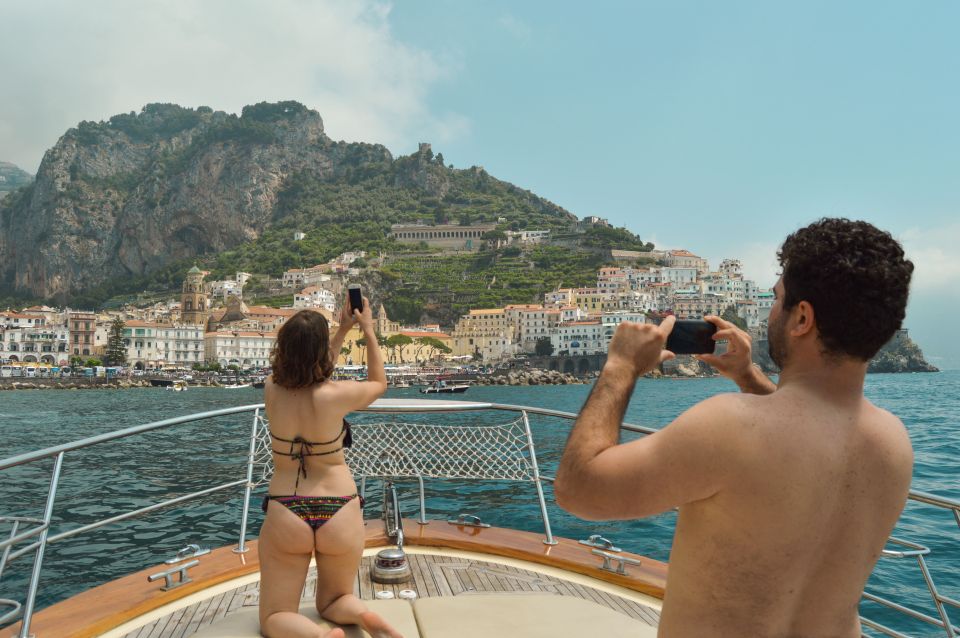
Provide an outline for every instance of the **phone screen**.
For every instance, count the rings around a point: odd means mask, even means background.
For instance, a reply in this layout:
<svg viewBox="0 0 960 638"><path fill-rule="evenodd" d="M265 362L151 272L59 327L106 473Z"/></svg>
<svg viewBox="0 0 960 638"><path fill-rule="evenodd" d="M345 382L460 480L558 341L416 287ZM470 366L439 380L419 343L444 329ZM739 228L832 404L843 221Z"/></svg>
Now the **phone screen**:
<svg viewBox="0 0 960 638"><path fill-rule="evenodd" d="M717 329L714 324L701 320L677 320L666 342L666 349L676 354L708 354L714 352L716 343L712 338Z"/></svg>
<svg viewBox="0 0 960 638"><path fill-rule="evenodd" d="M363 301L360 286L355 284L348 287L348 291L351 310L358 310L362 312L363 308Z"/></svg>

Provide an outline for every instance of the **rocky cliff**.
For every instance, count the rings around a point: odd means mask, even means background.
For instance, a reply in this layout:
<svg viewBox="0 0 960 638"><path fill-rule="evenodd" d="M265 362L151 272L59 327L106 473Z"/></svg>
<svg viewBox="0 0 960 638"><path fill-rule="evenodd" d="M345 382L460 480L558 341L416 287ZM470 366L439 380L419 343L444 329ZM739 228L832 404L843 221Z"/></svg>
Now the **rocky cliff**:
<svg viewBox="0 0 960 638"><path fill-rule="evenodd" d="M330 182L343 176L347 166L393 161L384 146L335 142L325 136L320 115L294 102L245 107L240 117L202 107L194 110L172 105L147 105L140 114L118 115L103 123L84 122L67 132L44 157L35 183L8 196L0 209L0 284L44 298L84 289L112 278L146 273L171 261L221 250L256 237L271 220L280 189L289 176L303 171Z"/></svg>
<svg viewBox="0 0 960 638"><path fill-rule="evenodd" d="M871 361L867 371L873 373L890 372L938 372L937 368L926 361L920 348L910 338L906 329L902 329L880 351Z"/></svg>
<svg viewBox="0 0 960 638"><path fill-rule="evenodd" d="M870 362L868 366L868 373L897 372L938 372L937 368L926 361L920 348L910 338L906 329L900 329L894 336L878 353ZM759 365L764 372L771 374L779 373L779 369L769 356L767 339L755 339L753 343L753 361Z"/></svg>
<svg viewBox="0 0 960 638"><path fill-rule="evenodd" d="M15 165L8 162L0 161L0 200L10 192L19 188L27 185L33 180L32 176Z"/></svg>

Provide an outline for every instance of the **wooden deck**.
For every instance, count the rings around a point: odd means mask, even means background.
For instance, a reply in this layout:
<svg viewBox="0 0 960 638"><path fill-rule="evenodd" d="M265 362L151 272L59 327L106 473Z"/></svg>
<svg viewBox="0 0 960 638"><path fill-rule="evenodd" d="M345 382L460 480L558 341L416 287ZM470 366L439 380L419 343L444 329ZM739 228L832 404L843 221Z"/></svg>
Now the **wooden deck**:
<svg viewBox="0 0 960 638"><path fill-rule="evenodd" d="M375 584L370 577L373 556L363 558L354 589L356 594L364 600L373 600L377 591L390 591L398 597L400 590L413 589L420 598L446 596L481 595L489 593L546 594L575 597L589 600L650 626L657 626L660 613L654 608L622 596L540 572L488 561L428 553L409 553L408 557L413 577L409 582L392 585ZM126 634L123 638L185 638L239 609L258 606L259 582L255 582L185 607ZM316 587L316 571L311 567L302 595L303 600L312 600Z"/></svg>
<svg viewBox="0 0 960 638"><path fill-rule="evenodd" d="M543 592L592 599L629 616L655 621L656 615L633 607L626 601L637 600L655 610L663 597L668 565L624 551L623 555L642 563L630 566L625 575L600 570L600 559L574 540L559 538L557 545L545 545L541 534L498 528L475 528L433 521L424 526L405 519L406 547L410 556L432 554L437 559L414 557L415 580L392 589L414 589L422 598L489 592ZM249 540L247 553L234 553L231 547L221 547L198 559L200 564L190 570L191 582L166 592L161 590L162 582L148 582L147 577L168 567L158 564L80 593L36 613L30 630L40 638L91 638L109 633L114 638L129 634L143 637L188 636L232 610L256 604L256 584L252 593L240 585L256 582L259 569L258 543ZM369 553L391 545L377 521L366 521L366 546ZM365 560L358 575L357 590L361 597L372 598L375 586L369 581L369 558ZM0 630L0 638L12 638L18 635L20 622ZM316 581L308 582L305 594L311 597ZM143 634L139 626L149 622L153 626ZM155 622L166 609L177 611ZM465 561L452 560L456 556L471 558Z"/></svg>

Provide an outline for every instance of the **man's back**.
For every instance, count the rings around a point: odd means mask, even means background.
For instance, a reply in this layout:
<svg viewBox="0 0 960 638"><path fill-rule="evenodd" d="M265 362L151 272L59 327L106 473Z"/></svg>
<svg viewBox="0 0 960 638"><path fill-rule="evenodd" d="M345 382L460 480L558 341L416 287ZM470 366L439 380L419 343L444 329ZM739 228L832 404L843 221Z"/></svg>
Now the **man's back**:
<svg viewBox="0 0 960 638"><path fill-rule="evenodd" d="M784 388L770 396L727 395L716 418L733 420L722 429L733 433L726 485L711 497L681 507L671 556L666 596L660 627L662 636L859 636L858 605L863 587L904 505L911 478L912 452L906 431L897 418L863 400L832 404L803 388Z"/></svg>

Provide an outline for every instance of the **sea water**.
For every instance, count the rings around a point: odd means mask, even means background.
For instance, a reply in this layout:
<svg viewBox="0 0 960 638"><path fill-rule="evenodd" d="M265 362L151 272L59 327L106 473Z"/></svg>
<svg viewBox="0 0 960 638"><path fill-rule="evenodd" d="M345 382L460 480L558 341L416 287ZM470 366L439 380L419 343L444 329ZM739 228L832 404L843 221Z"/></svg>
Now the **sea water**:
<svg viewBox="0 0 960 638"><path fill-rule="evenodd" d="M100 519L244 477L251 419L247 414L219 418L140 435L66 454L56 500L52 534ZM243 492L237 488L76 536L49 546L44 561L37 606L44 607L92 586L170 558L188 542L215 547L237 542ZM190 388L186 393L148 388L94 391L25 390L0 393L0 458L170 417L262 402L262 390L251 389ZM880 374L867 376L866 394L872 401L898 415L908 427L916 454L913 489L960 499L960 370L925 374ZM466 482L453 484L427 481L427 517L438 521L461 512L477 515L492 525L542 532L543 523L532 485L517 483ZM960 598L960 530L950 513L933 507L909 504L894 535L929 546L928 565L942 594ZM600 523L578 520L555 507L548 484L546 494L554 534L578 540L598 532L625 550L668 561L676 515L669 513L639 521ZM625 416L628 423L659 428L702 399L736 389L727 379L715 379L640 379ZM590 385L563 386L477 387L451 398L540 407L577 413L590 391ZM41 516L53 461L49 460L5 471L0 484L0 515ZM915 559L881 559L867 589L937 616ZM533 418L532 428L543 473L553 475L569 429L569 420ZM942 631L865 602L861 611L872 618L914 636L942 635ZM12 563L0 582L0 598L23 599L32 558L31 554ZM517 416L507 412L404 416L404 420L506 423ZM418 506L416 482L399 482L403 515L415 518ZM248 537L255 537L263 519L254 497ZM371 484L367 519L378 516L378 484ZM389 390L388 397L422 398L415 388ZM385 415L361 415L356 421L384 420Z"/></svg>

